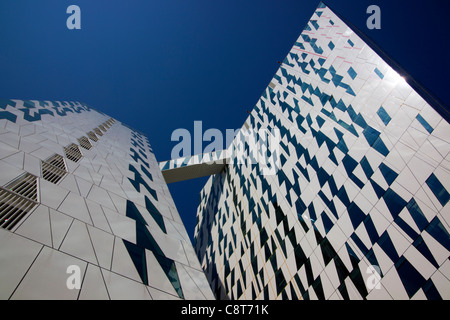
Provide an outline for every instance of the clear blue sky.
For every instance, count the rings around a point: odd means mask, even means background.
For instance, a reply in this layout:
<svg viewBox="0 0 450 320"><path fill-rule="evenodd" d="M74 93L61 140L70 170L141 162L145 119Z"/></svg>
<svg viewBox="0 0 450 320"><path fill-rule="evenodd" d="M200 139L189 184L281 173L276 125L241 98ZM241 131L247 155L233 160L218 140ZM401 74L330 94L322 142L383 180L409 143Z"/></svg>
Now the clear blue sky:
<svg viewBox="0 0 450 320"><path fill-rule="evenodd" d="M169 139L176 128L186 128L192 132L194 120L203 120L203 129L216 128L223 131L241 127L247 116L246 110L252 109L279 66L277 62L283 60L320 1L298 0L261 1L213 0L70 0L0 0L0 97L12 99L65 100L81 101L147 134L158 160L168 160L175 143ZM330 0L324 2L371 38L416 79L433 93L446 105L450 105L449 75L450 71L448 9L448 1L373 0L369 1ZM173 197L190 235L192 236L199 193L205 178L170 185ZM67 30L66 25L66 9L73 3L81 8L81 30ZM375 3L381 8L381 30L368 30L366 8Z"/></svg>

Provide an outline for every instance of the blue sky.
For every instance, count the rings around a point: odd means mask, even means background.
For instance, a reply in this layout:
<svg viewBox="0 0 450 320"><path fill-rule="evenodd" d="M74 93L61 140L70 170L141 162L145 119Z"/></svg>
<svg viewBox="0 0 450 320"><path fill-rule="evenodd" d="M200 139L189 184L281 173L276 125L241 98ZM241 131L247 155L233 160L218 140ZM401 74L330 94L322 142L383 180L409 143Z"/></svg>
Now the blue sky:
<svg viewBox="0 0 450 320"><path fill-rule="evenodd" d="M175 143L171 141L171 133L179 127L193 131L194 121L202 120L204 130L215 128L223 131L241 127L246 117L279 67L277 61L282 61L300 34L320 1L301 0L260 1L152 0L70 0L1 0L0 5L0 99L71 100L84 102L105 113L147 134L158 160L168 160ZM450 105L448 40L449 34L447 1L430 0L417 2L404 0L388 1L358 1L330 0L325 3L371 38L412 76L446 105ZM194 229L195 215L200 190L206 178L168 185L191 237ZM66 28L67 8L72 3L81 8L81 30L70 30ZM366 9L373 3L381 8L381 30L368 30Z"/></svg>

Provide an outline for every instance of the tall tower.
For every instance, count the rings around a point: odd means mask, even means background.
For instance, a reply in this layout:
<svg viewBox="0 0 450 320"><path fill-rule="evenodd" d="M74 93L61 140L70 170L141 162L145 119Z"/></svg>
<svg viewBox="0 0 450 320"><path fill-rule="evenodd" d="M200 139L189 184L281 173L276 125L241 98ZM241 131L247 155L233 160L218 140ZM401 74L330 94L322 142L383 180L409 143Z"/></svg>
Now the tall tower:
<svg viewBox="0 0 450 320"><path fill-rule="evenodd" d="M195 239L195 248L217 298L245 299L449 299L450 288L449 235L450 211L450 138L449 113L443 107L358 31L347 24L322 2L318 7L260 98L231 147L247 151L247 163L232 158L223 170L210 178L201 193ZM264 156L265 149L251 149L244 132L261 130L280 132L278 152L265 155L273 158L275 173L265 174L256 156Z"/></svg>
<svg viewBox="0 0 450 320"><path fill-rule="evenodd" d="M0 100L0 299L210 299L214 298L164 180L147 137L141 133L83 103L75 102Z"/></svg>

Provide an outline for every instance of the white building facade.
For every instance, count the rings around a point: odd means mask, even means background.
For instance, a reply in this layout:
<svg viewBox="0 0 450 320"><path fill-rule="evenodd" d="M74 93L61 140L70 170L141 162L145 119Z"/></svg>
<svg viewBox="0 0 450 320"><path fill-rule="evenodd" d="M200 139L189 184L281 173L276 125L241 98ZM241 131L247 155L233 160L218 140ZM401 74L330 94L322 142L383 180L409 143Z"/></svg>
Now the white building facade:
<svg viewBox="0 0 450 320"><path fill-rule="evenodd" d="M0 100L0 299L214 299L213 295L173 201L146 136L83 103L73 102Z"/></svg>
<svg viewBox="0 0 450 320"><path fill-rule="evenodd" d="M271 154L281 163L274 174L264 174L258 161L239 162L232 159L222 172L211 177L201 193L194 246L217 298L240 299L450 299L449 229L450 219L450 131L448 112L424 90L360 33L346 23L322 2L316 10L242 127L253 130L277 130L281 133L279 153ZM237 135L233 147L253 153L242 137Z"/></svg>

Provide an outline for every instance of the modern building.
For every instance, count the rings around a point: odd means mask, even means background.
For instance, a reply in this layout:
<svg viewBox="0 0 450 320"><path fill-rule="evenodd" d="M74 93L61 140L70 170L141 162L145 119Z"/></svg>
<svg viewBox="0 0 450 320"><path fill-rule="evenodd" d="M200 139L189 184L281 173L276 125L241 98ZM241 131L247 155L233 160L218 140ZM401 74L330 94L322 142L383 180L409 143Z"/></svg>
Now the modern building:
<svg viewBox="0 0 450 320"><path fill-rule="evenodd" d="M158 163L145 135L83 103L68 101L38 101L0 100L0 299L345 299L450 299L449 225L450 221L450 131L448 110L443 106L367 38L321 2L228 149ZM200 195L194 247L191 242L167 187L168 183L211 175Z"/></svg>
<svg viewBox="0 0 450 320"><path fill-rule="evenodd" d="M139 132L85 104L76 102L0 100L0 299L215 299L172 199L146 136Z"/></svg>
<svg viewBox="0 0 450 320"><path fill-rule="evenodd" d="M352 27L321 2L318 7L251 112L242 129L276 131L280 132L278 152L269 149L252 149L243 133L239 133L227 153L228 165L218 166L201 192L194 246L216 297L220 299L450 299L449 225L450 221L450 131L448 111L358 30ZM209 173L207 167L196 166L189 172L189 158L164 164L168 177L171 170L179 169L186 177ZM256 155L274 157L275 173L264 173ZM248 161L237 161L229 151L233 148L247 154Z"/></svg>

